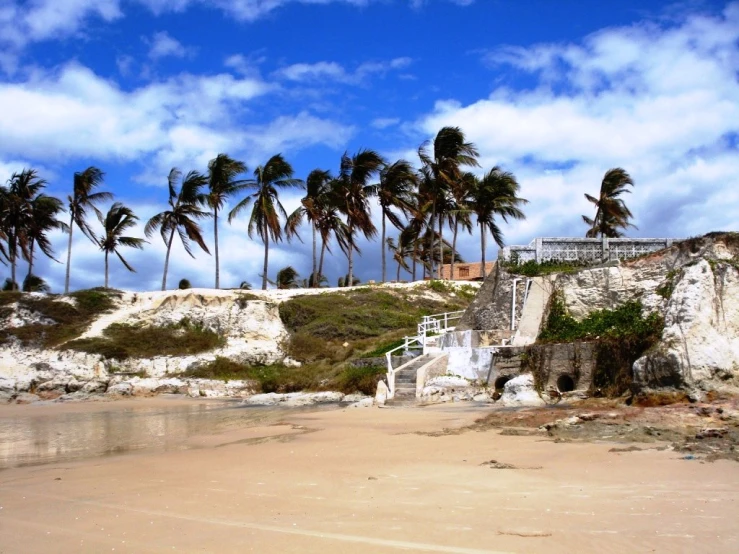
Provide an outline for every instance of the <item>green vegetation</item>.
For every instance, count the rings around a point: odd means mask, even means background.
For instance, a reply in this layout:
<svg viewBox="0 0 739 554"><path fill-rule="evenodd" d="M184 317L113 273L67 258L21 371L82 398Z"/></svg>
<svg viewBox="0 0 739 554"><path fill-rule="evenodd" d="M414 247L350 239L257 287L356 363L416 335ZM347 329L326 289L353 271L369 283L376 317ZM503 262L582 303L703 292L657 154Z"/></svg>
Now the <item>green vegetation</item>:
<svg viewBox="0 0 739 554"><path fill-rule="evenodd" d="M346 360L354 353L376 348L415 332L418 321L425 315L464 309L468 302L452 296L442 301L432 300L409 291L390 291L367 287L348 292L344 292L296 297L279 305L280 316L292 335L288 348L290 356L302 362L312 362L323 360L334 363Z"/></svg>
<svg viewBox="0 0 739 554"><path fill-rule="evenodd" d="M74 305L60 300L53 295L39 298L16 292L0 292L0 307L18 302L18 306L55 322L51 325L33 324L0 330L0 342L7 342L10 337L16 337L25 345L33 344L44 347L57 346L82 334L94 319L103 313L111 311L115 306L113 299L120 296L120 292L110 289L93 289L74 292L68 296L75 300Z"/></svg>
<svg viewBox="0 0 739 554"><path fill-rule="evenodd" d="M113 324L105 329L102 337L79 339L67 343L65 347L70 349L120 360L130 358L142 358L167 355L174 356L192 355L225 345L225 339L212 331L204 329L186 320L183 320L177 324L163 327L154 326L138 327L122 324Z"/></svg>
<svg viewBox="0 0 739 554"><path fill-rule="evenodd" d="M655 289L656 294L666 299L670 298L674 289L675 283L675 278L679 272L676 270L670 270L667 274L663 283Z"/></svg>
<svg viewBox="0 0 739 554"><path fill-rule="evenodd" d="M246 365L224 358L219 357L214 361L187 371L183 376L193 378L228 380L249 380L257 382L260 392L269 393L273 392L284 393L312 390L331 390L348 394L359 392L370 395L374 394L378 380L383 376L387 368L376 366L359 368L349 367L344 370L327 371L326 367L320 365L306 366L295 368L277 364L271 365Z"/></svg>
<svg viewBox="0 0 739 554"><path fill-rule="evenodd" d="M558 273L574 273L587 266L585 262L565 261L560 261L552 260L538 263L532 259L520 265L516 261L508 262L500 262L503 268L512 274L533 277Z"/></svg>
<svg viewBox="0 0 739 554"><path fill-rule="evenodd" d="M641 302L628 302L612 310L604 309L593 312L586 318L579 322L568 314L563 300L559 294L554 294L551 302L550 310L544 330L539 335L539 343L590 341L597 341L596 365L593 377L594 390L609 397L621 394L631 388L633 363L659 340L664 326L663 318L656 312L643 317Z"/></svg>
<svg viewBox="0 0 739 554"><path fill-rule="evenodd" d="M388 343L386 343L371 350L361 355L361 358L365 359L368 358L375 358L383 356L388 352L397 348L401 346L405 343L405 337Z"/></svg>

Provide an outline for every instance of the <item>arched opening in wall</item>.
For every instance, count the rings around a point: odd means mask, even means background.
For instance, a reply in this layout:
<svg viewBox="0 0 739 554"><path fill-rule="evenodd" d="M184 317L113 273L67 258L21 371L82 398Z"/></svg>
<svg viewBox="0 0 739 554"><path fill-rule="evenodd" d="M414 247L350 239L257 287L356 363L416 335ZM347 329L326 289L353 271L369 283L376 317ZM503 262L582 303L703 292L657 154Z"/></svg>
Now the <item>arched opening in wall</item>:
<svg viewBox="0 0 739 554"><path fill-rule="evenodd" d="M557 388L560 393L572 392L575 388L575 383L571 376L564 374L557 379Z"/></svg>
<svg viewBox="0 0 739 554"><path fill-rule="evenodd" d="M494 383L494 387L497 392L503 392L504 386L508 381L512 379L512 376L508 375L506 376L501 376L496 379Z"/></svg>

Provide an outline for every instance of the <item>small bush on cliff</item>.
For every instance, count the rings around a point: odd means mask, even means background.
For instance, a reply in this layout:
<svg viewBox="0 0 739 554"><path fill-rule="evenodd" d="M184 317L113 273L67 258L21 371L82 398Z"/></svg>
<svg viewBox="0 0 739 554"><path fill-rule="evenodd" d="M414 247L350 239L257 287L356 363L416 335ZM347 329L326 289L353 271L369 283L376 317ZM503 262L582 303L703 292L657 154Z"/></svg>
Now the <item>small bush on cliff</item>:
<svg viewBox="0 0 739 554"><path fill-rule="evenodd" d="M552 260L538 263L532 259L522 264L514 262L502 262L502 267L512 274L533 277L558 273L574 273L587 266L592 265L585 262L571 261L560 261Z"/></svg>
<svg viewBox="0 0 739 554"><path fill-rule="evenodd" d="M57 300L57 297L52 295L37 297L19 293L4 293L0 296L3 300L8 299L18 303L19 308L25 308L43 318L53 320L53 324L48 325L37 323L14 328L9 328L0 332L0 342L6 342L10 336L15 337L25 345L34 344L43 347L51 347L59 345L82 334L92 321L103 313L111 311L115 308L114 299L121 296L120 292L112 289L108 290L92 289L74 292L68 296L74 299L74 304Z"/></svg>
<svg viewBox="0 0 739 554"><path fill-rule="evenodd" d="M633 363L647 350L659 340L664 326L663 318L656 312L643 317L641 302L628 302L612 310L606 309L595 311L579 322L568 314L563 299L559 293L552 296L549 313L545 327L539 336L539 342L547 343L558 342L597 341L596 363L593 378L593 386L596 391L608 396L620 395L630 389L633 376Z"/></svg>
<svg viewBox="0 0 739 554"><path fill-rule="evenodd" d="M140 327L123 324L113 324L104 330L103 336L76 340L67 343L65 347L74 350L101 355L106 358L120 359L135 358L144 358L158 356L178 356L195 354L223 346L226 340L213 331L204 329L184 319L179 324L159 327L152 326Z"/></svg>

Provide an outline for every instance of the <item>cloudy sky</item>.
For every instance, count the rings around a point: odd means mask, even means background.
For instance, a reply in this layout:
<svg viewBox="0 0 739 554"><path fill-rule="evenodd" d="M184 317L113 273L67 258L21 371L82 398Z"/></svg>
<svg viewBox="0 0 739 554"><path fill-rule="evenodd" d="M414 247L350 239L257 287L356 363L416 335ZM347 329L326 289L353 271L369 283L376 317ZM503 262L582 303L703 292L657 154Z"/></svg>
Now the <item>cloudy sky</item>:
<svg viewBox="0 0 739 554"><path fill-rule="evenodd" d="M336 171L342 153L373 147L392 160L404 156L415 163L416 147L446 125L460 126L479 148L483 170L497 164L515 174L529 203L526 221L504 226L507 244L525 244L537 236L583 236L582 214L593 214L582 193L596 194L605 170L618 166L628 170L637 184L628 199L637 227L632 236L693 236L716 230L739 230L739 82L739 2L621 0L605 4L594 0L245 0L0 0L0 180L25 167L35 167L49 182L50 193L66 198L75 172L94 164L106 172L105 188L136 211L143 222L165 207L167 174L172 167L205 170L208 160L223 151L254 167L281 151L302 178L315 167ZM236 286L243 280L260 283L262 243L248 239L244 220L221 228L221 286ZM141 290L159 288L165 248L156 236L144 252L131 252L127 258L138 271L132 275L114 260L110 286ZM73 252L72 288L102 285L103 255L77 232ZM192 261L176 243L170 268L170 285L185 277L201 287L213 285L214 260L200 251ZM270 276L289 263L305 276L311 269L308 228L304 243L282 244L271 250ZM379 243L364 244L356 272L363 280L379 279ZM57 292L63 285L64 265L44 260L38 270ZM469 262L480 258L478 235L461 239L461 252ZM332 284L346 269L346 262L337 249L326 270ZM66 259L65 236L54 237L59 260ZM296 207L301 194L283 196L288 212Z"/></svg>

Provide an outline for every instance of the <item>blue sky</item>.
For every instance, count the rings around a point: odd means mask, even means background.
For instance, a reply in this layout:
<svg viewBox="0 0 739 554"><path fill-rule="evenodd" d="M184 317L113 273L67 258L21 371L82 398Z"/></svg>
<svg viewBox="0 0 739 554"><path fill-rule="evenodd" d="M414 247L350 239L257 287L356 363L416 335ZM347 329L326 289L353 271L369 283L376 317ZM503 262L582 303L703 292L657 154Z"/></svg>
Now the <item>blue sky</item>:
<svg viewBox="0 0 739 554"><path fill-rule="evenodd" d="M415 149L444 125L459 125L480 148L483 170L499 164L516 174L529 203L526 221L504 226L507 243L525 243L539 235L582 236L581 213L592 215L582 192L596 193L604 171L618 165L630 171L637 185L628 200L638 226L634 236L691 236L718 229L737 230L739 218L739 84L739 2L582 1L405 0L0 0L0 180L25 167L37 167L56 195L68 195L73 173L93 164L106 171L106 186L145 220L164 207L169 168L203 169L219 151L247 161L250 169L281 151L302 178L315 167L336 171L341 153L371 147L393 160L403 156L416 163ZM260 282L262 244L247 239L244 221L221 228L223 286ZM110 284L124 289L156 289L160 281L165 246L155 238L145 251L128 254L138 273L131 274L114 264ZM73 253L72 288L101 285L104 256L77 233ZM201 286L213 285L213 259L201 252L194 261L175 245L169 283L184 277ZM271 253L270 275L289 263L305 276L310 272L309 243L279 244ZM379 242L365 244L356 272L363 280L379 278ZM44 260L38 269L58 291L63 282L63 265ZM478 234L462 237L460 249L467 260L480 259ZM326 265L331 283L347 269L339 251ZM67 254L63 235L54 238L59 260ZM296 207L300 194L284 195L287 211Z"/></svg>

